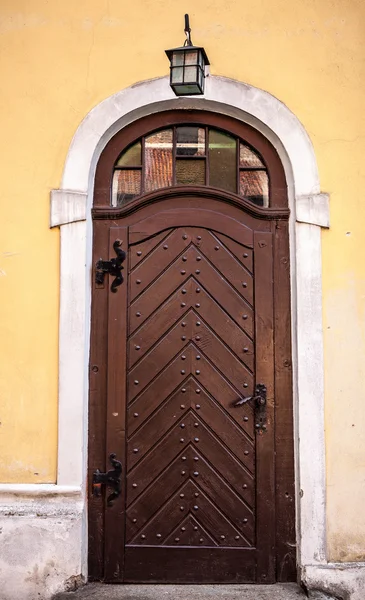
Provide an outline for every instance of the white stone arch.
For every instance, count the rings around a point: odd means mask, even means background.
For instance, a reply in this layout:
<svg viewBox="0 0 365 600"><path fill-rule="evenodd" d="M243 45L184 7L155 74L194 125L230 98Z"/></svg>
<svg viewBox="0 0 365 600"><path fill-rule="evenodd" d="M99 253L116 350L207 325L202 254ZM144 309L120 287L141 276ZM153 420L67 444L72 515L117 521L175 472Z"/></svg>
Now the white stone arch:
<svg viewBox="0 0 365 600"><path fill-rule="evenodd" d="M263 133L276 148L284 166L288 183L291 212L290 237L291 259L293 358L294 374L294 400L298 558L303 570L325 564L326 559L325 538L325 465L324 432L322 297L321 228L329 226L328 195L320 193L318 171L311 141L298 119L284 104L266 92L242 83L221 77L208 76L204 98L175 98L166 77L140 83L116 93L92 109L77 129L67 155L60 189L51 192L51 227L61 226L59 386L59 433L57 485L52 488L61 494L67 489L78 491L85 500L84 476L87 457L88 358L89 352L91 281L91 208L96 164L102 150L114 134L123 127L143 116L170 109L202 109L226 114L248 123ZM87 539L85 527L81 539L82 557L86 557Z"/></svg>

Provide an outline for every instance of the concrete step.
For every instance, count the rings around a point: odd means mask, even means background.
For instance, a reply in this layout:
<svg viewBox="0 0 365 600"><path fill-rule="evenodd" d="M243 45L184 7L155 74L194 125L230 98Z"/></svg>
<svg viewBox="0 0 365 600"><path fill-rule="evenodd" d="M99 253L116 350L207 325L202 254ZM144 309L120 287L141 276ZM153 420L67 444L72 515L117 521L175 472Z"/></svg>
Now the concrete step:
<svg viewBox="0 0 365 600"><path fill-rule="evenodd" d="M295 584L255 585L154 585L136 585L126 584L116 585L93 583L84 586L75 592L64 592L56 595L53 600L303 600L307 597L303 590Z"/></svg>

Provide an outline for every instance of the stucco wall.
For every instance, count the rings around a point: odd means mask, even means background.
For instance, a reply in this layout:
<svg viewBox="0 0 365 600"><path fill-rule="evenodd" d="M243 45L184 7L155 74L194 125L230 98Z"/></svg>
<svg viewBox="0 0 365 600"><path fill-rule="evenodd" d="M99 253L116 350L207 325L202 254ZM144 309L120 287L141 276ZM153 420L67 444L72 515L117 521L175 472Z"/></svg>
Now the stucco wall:
<svg viewBox="0 0 365 600"><path fill-rule="evenodd" d="M204 45L210 59L212 72L240 80L266 90L284 102L300 119L313 142L318 162L322 190L331 194L331 229L323 234L323 308L325 335L325 353L328 531L329 560L364 560L365 550L365 514L362 509L365 492L365 413L361 408L364 403L365 359L365 295L363 235L365 212L363 200L365 139L364 32L365 4L359 0L293 0L264 0L253 5L236 0L186 0L185 4L147 0L98 2L94 0L57 3L44 0L2 0L0 11L0 68L2 87L0 98L1 140L0 152L2 171L0 190L1 216L0 279L2 306L0 317L0 395L1 399L0 478L2 482L52 482L56 481L59 239L57 230L49 230L49 191L60 186L63 165L72 136L86 113L103 99L137 81L167 74L168 64L163 50L183 42L183 12L190 12L193 42Z"/></svg>

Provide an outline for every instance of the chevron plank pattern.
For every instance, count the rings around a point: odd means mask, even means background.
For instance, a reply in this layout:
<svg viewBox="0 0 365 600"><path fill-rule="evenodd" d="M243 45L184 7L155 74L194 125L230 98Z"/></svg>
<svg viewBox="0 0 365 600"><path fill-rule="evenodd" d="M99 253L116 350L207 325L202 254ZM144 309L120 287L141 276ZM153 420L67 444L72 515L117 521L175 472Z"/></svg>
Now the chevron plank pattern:
<svg viewBox="0 0 365 600"><path fill-rule="evenodd" d="M253 251L226 236L203 228L186 227L170 229L130 246L128 331L127 512L126 540L128 546L254 548L255 543L255 441L252 408L247 404L239 409L231 407L237 399L253 393L255 361Z"/></svg>

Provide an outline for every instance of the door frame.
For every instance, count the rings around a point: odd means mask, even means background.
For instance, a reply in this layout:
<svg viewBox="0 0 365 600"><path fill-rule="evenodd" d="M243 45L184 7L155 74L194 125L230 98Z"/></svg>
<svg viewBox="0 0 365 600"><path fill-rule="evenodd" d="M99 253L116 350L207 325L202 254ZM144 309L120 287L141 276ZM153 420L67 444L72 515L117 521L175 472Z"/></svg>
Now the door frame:
<svg viewBox="0 0 365 600"><path fill-rule="evenodd" d="M90 323L92 223L91 212L95 166L102 150L114 134L125 125L146 115L168 109L203 109L226 114L254 126L273 143L282 161L289 186L291 271L294 420L296 464L297 531L298 561L301 568L325 564L325 469L324 436L322 305L321 288L321 227L329 227L328 196L320 193L318 173L313 148L308 136L299 121L285 106L268 93L236 81L210 76L207 80L205 98L174 98L167 78L154 79L124 90L103 101L89 113L77 130L67 156L61 188L51 192L51 227L61 226L61 274L59 381L59 443L57 487L69 486L80 489L80 500L85 508L87 445L87 426L88 370ZM85 527L80 540L83 570L86 575L87 537ZM311 460L315 452L316 461Z"/></svg>

